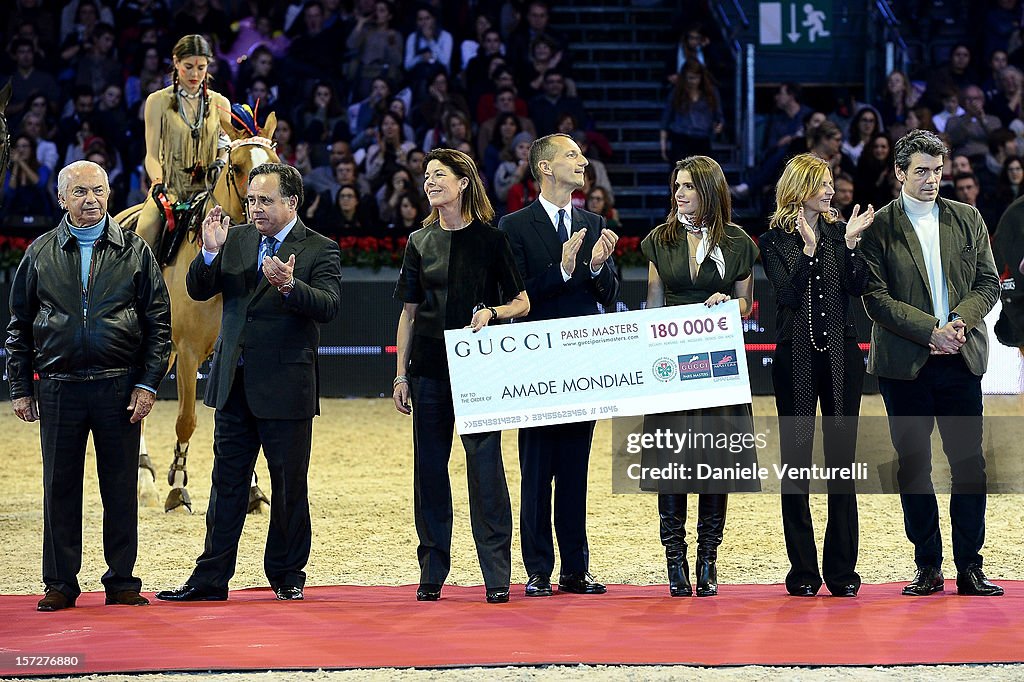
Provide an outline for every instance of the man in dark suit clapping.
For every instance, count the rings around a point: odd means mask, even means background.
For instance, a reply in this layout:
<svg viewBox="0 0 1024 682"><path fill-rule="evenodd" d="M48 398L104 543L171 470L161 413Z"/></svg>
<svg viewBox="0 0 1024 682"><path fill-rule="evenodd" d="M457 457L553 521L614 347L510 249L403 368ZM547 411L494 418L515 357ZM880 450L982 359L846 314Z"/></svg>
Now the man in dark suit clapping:
<svg viewBox="0 0 1024 682"><path fill-rule="evenodd" d="M532 173L540 185L540 196L534 203L501 219L498 227L508 233L514 255L532 305L527 321L596 314L598 302L607 309L613 307L618 295L620 281L611 258L618 236L605 227L605 218L571 206L571 193L584 185L584 170L589 163L578 146L568 135L556 134L537 139L530 148L529 162ZM528 428L519 430L519 449L522 478L521 503L521 528L524 562L529 576L525 596L551 596L550 576L554 566L554 549L552 531L552 479L555 483L554 524L559 546L560 564L559 591L583 594L603 594L606 588L589 575L589 551L586 533L586 500L588 465L594 422L578 423Z"/></svg>
<svg viewBox="0 0 1024 682"><path fill-rule="evenodd" d="M212 210L203 223L204 248L192 263L187 276L188 295L199 301L223 294L223 316L204 404L215 408L215 454L205 547L189 580L178 589L157 593L157 599L172 601L214 601L227 599L229 581L235 570L238 544L246 514L248 485L261 446L267 459L273 492L264 566L269 581L279 600L302 600L311 535L307 482L313 416L319 412L317 385L317 355L320 325L335 318L340 304L340 252L336 243L307 228L296 216L303 199L302 178L293 167L283 164L263 164L251 170L246 200L252 223L228 229L228 220L219 207Z"/></svg>

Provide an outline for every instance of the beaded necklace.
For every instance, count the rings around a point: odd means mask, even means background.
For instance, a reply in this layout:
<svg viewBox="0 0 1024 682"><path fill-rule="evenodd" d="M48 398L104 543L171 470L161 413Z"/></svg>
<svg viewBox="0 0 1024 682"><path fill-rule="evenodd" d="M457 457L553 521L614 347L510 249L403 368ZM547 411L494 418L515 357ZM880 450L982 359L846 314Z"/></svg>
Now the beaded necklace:
<svg viewBox="0 0 1024 682"><path fill-rule="evenodd" d="M828 348L828 344L827 339L824 347L819 347L815 342L815 334L813 326L812 291L812 287L809 279L807 287L807 319L811 345L813 349L819 352L825 352ZM821 254L819 253L820 243L820 235L815 225L816 244L815 257L821 259Z"/></svg>
<svg viewBox="0 0 1024 682"><path fill-rule="evenodd" d="M177 93L178 103L178 111L183 121L189 129L193 140L197 141L200 139L201 129L205 113L205 99L200 99L201 91L199 91L194 95L190 95L183 89L179 89ZM194 121L190 121L185 111L184 102L187 99L197 100L196 117Z"/></svg>

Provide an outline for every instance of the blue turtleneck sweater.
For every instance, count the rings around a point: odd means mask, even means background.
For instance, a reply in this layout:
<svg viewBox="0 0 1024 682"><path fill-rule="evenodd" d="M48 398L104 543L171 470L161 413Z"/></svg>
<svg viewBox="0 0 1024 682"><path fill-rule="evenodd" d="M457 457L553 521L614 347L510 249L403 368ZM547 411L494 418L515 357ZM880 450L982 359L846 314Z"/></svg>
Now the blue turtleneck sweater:
<svg viewBox="0 0 1024 682"><path fill-rule="evenodd" d="M81 256L81 277L83 292L88 288L88 281L92 255L94 244L103 232L106 222L105 218L93 226L81 227L70 226L71 233L75 237L78 244Z"/></svg>

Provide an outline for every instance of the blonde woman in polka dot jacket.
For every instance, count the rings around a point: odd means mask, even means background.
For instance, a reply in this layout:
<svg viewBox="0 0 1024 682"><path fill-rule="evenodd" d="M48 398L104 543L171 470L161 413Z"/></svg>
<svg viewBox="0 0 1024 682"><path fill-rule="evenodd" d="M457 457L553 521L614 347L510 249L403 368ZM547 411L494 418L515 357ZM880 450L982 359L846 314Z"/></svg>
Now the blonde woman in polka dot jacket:
<svg viewBox="0 0 1024 682"><path fill-rule="evenodd" d="M777 345L773 360L773 376L780 430L782 461L793 467L810 467L817 409L820 402L826 468L848 466L854 459L865 359L857 343L857 330L851 308L855 298L864 294L868 269L859 247L860 235L871 225L875 212L870 204L863 213L856 205L848 222L843 222L831 203L834 192L833 178L827 161L811 154L801 154L788 162L776 188L776 210L759 242L764 268L777 297ZM788 593L812 598L824 582L833 596L855 597L862 582L855 569L858 549L858 516L854 483L829 480L828 515L821 573L818 564L806 482L783 482L782 501L783 526L791 568L785 580Z"/></svg>

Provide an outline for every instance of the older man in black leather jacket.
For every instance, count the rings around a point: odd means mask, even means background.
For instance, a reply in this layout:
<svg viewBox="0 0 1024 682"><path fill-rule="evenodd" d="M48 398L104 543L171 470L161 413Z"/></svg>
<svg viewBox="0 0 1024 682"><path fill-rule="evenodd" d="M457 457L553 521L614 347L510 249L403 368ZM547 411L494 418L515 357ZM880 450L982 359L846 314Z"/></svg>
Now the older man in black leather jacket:
<svg viewBox="0 0 1024 682"><path fill-rule="evenodd" d="M105 171L95 163L80 161L63 168L58 177L58 199L67 213L58 226L33 242L19 266L12 288L7 342L7 366L13 410L22 421L40 421L44 499L43 579L47 592L36 608L41 611L55 611L74 606L81 591L76 577L81 567L82 527L82 484L87 436L92 433L96 451L96 465L104 511L103 532L104 556L109 570L102 577L107 604L144 605L149 602L140 595L141 581L132 575L137 553L137 512L136 477L141 421L152 408L157 386L165 373L170 351L170 311L168 293L153 254L141 238L124 230L106 213L109 185ZM39 374L38 395L34 396L33 375Z"/></svg>

